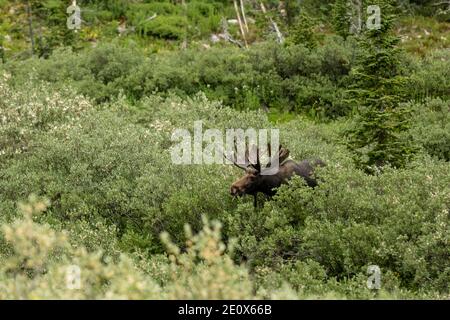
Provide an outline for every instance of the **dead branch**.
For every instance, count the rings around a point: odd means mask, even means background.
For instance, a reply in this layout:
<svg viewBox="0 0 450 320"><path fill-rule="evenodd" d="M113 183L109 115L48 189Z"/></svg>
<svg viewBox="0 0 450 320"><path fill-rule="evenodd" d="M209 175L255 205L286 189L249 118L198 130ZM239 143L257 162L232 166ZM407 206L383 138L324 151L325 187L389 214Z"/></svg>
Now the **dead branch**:
<svg viewBox="0 0 450 320"><path fill-rule="evenodd" d="M278 27L278 26L274 20L270 17L269 16L269 21L270 21L276 33L277 37L279 43L283 43L284 42L284 38ZM265 7L263 3L261 2L260 1L260 6L262 11L265 16L267 16L267 12Z"/></svg>

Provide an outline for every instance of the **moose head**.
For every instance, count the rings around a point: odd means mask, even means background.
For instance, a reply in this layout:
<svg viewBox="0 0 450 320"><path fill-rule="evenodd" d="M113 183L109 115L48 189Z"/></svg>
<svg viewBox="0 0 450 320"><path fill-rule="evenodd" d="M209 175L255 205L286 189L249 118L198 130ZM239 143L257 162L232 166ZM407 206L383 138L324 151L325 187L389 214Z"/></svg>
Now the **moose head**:
<svg viewBox="0 0 450 320"><path fill-rule="evenodd" d="M272 157L271 154L271 147L268 143L269 162L264 166L261 164L260 157L260 151L258 148L252 153L257 155L255 161L250 161L250 159L248 147L245 152L245 160L243 164L237 162L236 157L236 143L235 146L235 152L232 161L235 166L245 171L244 175L233 183L230 189L230 194L233 196L254 195L254 205L257 206L257 193L262 192L267 196L271 196L275 194L274 188L278 187L286 178L282 170L283 164L282 164L289 156L289 150L280 146L277 154ZM279 167L277 172L273 172L272 163L278 163Z"/></svg>
<svg viewBox="0 0 450 320"><path fill-rule="evenodd" d="M260 192L269 197L273 196L280 185L286 183L295 174L301 176L305 181L308 186L313 188L317 186L317 182L314 176L314 170L316 166L323 166L327 165L322 160L318 159L312 162L305 160L298 163L292 160L286 160L289 156L289 150L280 146L277 154L272 157L270 144L268 144L268 154L269 162L263 167L260 160L260 153L258 148L254 149L252 155L257 155L253 162L249 160L249 153L247 147L245 153L245 159L243 164L237 162L236 157L237 150L235 142L234 149L234 154L231 160L236 166L245 171L245 174L231 185L230 194L234 196L252 195L254 198L254 207L257 207L257 194ZM273 170L272 164L278 163L277 170Z"/></svg>

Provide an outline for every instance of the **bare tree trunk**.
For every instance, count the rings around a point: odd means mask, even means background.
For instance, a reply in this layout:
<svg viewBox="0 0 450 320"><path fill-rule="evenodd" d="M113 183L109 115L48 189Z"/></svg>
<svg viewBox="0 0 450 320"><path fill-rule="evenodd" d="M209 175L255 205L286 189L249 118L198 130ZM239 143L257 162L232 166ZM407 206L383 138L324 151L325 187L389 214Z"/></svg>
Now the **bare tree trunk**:
<svg viewBox="0 0 450 320"><path fill-rule="evenodd" d="M188 29L188 25L186 25L184 38L183 41L182 45L182 49L186 49L187 47L187 39ZM188 23L187 6L185 0L181 0L182 5L186 20L186 23Z"/></svg>
<svg viewBox="0 0 450 320"><path fill-rule="evenodd" d="M244 4L244 0L240 0L240 4L243 20L246 31L247 32L249 32L249 30L246 18Z"/></svg>
<svg viewBox="0 0 450 320"><path fill-rule="evenodd" d="M269 19L276 33L277 37L279 43L283 43L284 42L284 38L278 27L278 26L274 20L270 17L269 18ZM261 2L260 1L260 6L262 11L265 16L266 14L266 9L263 3Z"/></svg>
<svg viewBox="0 0 450 320"><path fill-rule="evenodd" d="M232 38L229 32L228 31L228 24L226 19L224 18L223 17L221 23L222 29L222 33L218 35L225 40L238 46L241 48L243 47L243 44L236 40Z"/></svg>
<svg viewBox="0 0 450 320"><path fill-rule="evenodd" d="M29 33L31 44L31 52L33 56L35 51L34 46L34 39L32 23L32 19L31 6L29 1L27 1L26 6L27 13L28 17Z"/></svg>
<svg viewBox="0 0 450 320"><path fill-rule="evenodd" d="M233 0L238 22L243 40L246 48L248 48L248 45L246 40L245 31L244 31L242 22L239 11L238 7L237 2L236 0Z"/></svg>

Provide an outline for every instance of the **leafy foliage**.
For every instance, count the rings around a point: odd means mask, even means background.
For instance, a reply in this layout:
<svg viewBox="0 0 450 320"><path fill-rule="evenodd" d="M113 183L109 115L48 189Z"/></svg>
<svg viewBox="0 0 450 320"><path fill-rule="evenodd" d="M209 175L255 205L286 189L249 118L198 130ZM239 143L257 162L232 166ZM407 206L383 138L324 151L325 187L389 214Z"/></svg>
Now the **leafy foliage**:
<svg viewBox="0 0 450 320"><path fill-rule="evenodd" d="M327 20L343 1L267 1L267 17L247 1L250 47L244 50L225 43L204 40L220 30L221 17L232 18L236 15L230 1L188 1L186 7L166 1L83 0L83 17L89 23L77 35L57 27L64 22L64 0L32 2L34 30L48 20L48 28L42 28L41 58L24 59L29 53L11 59L11 54L30 49L23 3L0 1L0 9L10 13L0 17L0 39L6 63L0 65L0 280L0 299L449 299L450 259L450 180L449 55L444 39L446 24L428 25L434 18L419 18L419 28L441 28L439 33L415 44L427 55L413 56L409 39L397 41L406 20L395 26L386 15L381 29L350 36L347 21L341 21L341 36L332 34ZM281 141L295 161L321 159L328 165L314 171L319 185L312 190L297 176L281 187L273 199L261 199L262 207L254 209L250 197L230 198L229 185L242 173L233 166L221 164L201 165L177 165L171 160L172 134L175 129L185 129L192 134L195 121L202 120L203 129L256 128L279 128ZM288 41L283 45L267 41L257 43L268 31L268 16L275 20ZM378 265L381 270L381 290L367 289L367 266ZM238 27L230 23L229 32L236 40L239 35ZM186 37L188 45L185 50L174 50ZM128 31L118 36L118 23ZM414 6L404 2L402 8L413 10Z"/></svg>
<svg viewBox="0 0 450 320"><path fill-rule="evenodd" d="M295 25L291 28L289 37L288 41L295 44L302 44L308 48L314 48L317 44L317 40L313 28L313 22L311 18L306 14L302 13L296 19Z"/></svg>
<svg viewBox="0 0 450 320"><path fill-rule="evenodd" d="M407 79L401 75L398 49L396 45L398 38L392 35L391 31L393 20L392 11L389 1L381 1L380 6L383 13L380 29L370 29L365 32L365 36L362 40L362 44L365 50L359 66L351 74L355 78L354 89L351 93L356 97L356 102L359 106L363 106L361 115L355 129L349 131L350 139L349 144L351 149L355 151L358 164L363 167L368 168L375 166L380 167L389 164L396 167L404 166L414 149L407 140L399 135L408 129L409 110L400 108L399 104L403 98L403 88Z"/></svg>
<svg viewBox="0 0 450 320"><path fill-rule="evenodd" d="M55 52L55 59L42 61L31 60L18 65L6 66L14 76L14 82L26 81L31 69L36 79L57 83L71 81L71 85L80 93L94 98L98 102L104 102L122 92L127 96L135 100L156 93L166 96L172 91L182 96L195 94L201 90L210 99L222 100L225 104L240 109L258 109L263 105L268 108L291 111L314 111L327 117L333 118L344 115L349 111L342 104L343 79L348 73L353 62L352 58L353 50L351 44L330 37L326 47L311 51L301 45L291 45L287 47L280 47L275 44L263 44L245 52L232 48L216 48L205 51L191 50L163 55L157 54L147 58L136 48L125 48L114 45L103 45L80 55L65 51Z"/></svg>
<svg viewBox="0 0 450 320"><path fill-rule="evenodd" d="M205 128L267 128L271 126L264 113L257 111L240 112L211 101L200 95L193 98L149 96L133 107L123 97L108 106L94 107L87 99L85 108L78 109L77 99L69 99L63 103L69 118L55 118L61 125L39 126L30 133L26 152L18 153L4 147L0 169L1 223L6 233L0 244L0 253L10 258L1 272L1 284L7 297L36 298L160 298L375 298L447 297L448 289L449 168L447 163L429 157L428 139L422 140L420 132L434 125L436 116L446 123L444 103L438 100L414 108L418 121L411 135L422 145L420 157L403 169L386 169L378 176L368 176L353 166L352 155L338 141L351 124L344 120L328 124L315 124L303 118L279 124L282 143L288 146L294 159L321 157L329 166L318 171L319 187L313 190L306 187L301 179L296 179L280 189L277 196L255 212L249 198L232 201L227 191L230 184L239 173L230 165L182 166L172 164L170 158L171 134L174 128L192 128L194 120L203 119ZM51 199L50 203L19 207L42 211L32 219L17 214L15 203L33 193ZM366 269L369 264L378 264L383 272L382 291L377 295L366 287ZM83 274L82 290L68 290L65 285L66 266L79 265ZM16 87L15 97L5 96L12 112L32 102L17 98L29 95L29 87ZM203 223L202 216L221 221L223 226L220 238L218 225ZM64 229L66 240L51 244ZM32 264L24 270L19 267L24 260ZM61 89L48 87L48 96ZM187 234L189 241L185 242L186 223L191 226ZM170 240L160 234L165 231L171 235ZM26 238L20 231L27 227Z"/></svg>

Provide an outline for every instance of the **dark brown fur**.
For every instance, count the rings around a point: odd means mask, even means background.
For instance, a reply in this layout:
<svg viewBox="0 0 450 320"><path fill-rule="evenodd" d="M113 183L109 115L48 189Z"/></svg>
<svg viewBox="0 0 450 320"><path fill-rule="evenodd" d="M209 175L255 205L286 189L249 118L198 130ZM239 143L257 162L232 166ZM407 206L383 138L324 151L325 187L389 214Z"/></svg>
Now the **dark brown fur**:
<svg viewBox="0 0 450 320"><path fill-rule="evenodd" d="M320 160L316 160L312 163L306 160L298 163L292 160L288 160L281 162L285 159L280 158L281 166L280 164L278 172L272 175L262 175L261 171L265 169L257 169L260 167L258 166L249 165L245 170L245 175L233 183L230 189L231 196L253 195L254 199L254 206L257 207L257 194L262 193L271 198L276 193L276 189L283 184L287 183L290 178L294 175L302 176L308 186L313 188L318 185L314 175L314 168L317 166L324 166L325 164ZM286 150L284 157L287 158L289 152Z"/></svg>

